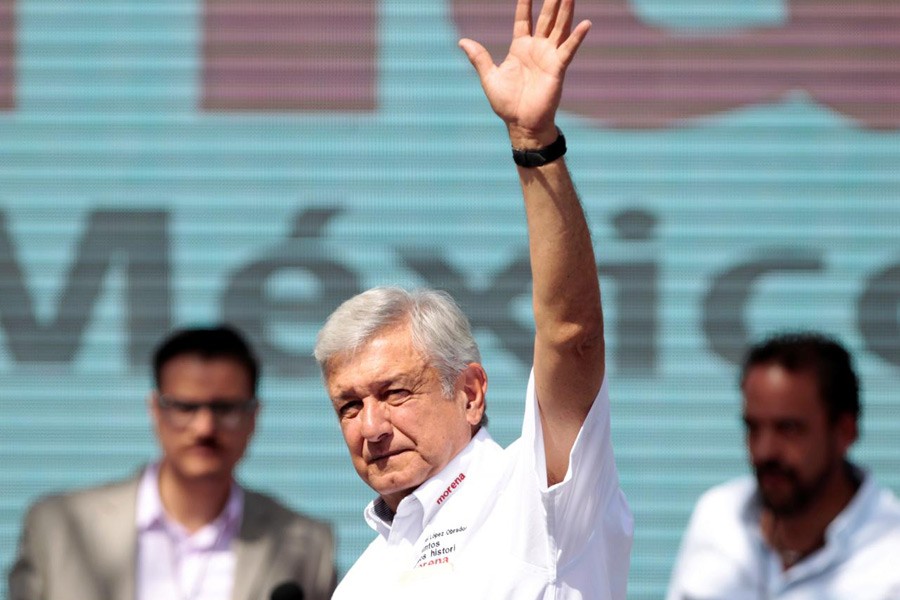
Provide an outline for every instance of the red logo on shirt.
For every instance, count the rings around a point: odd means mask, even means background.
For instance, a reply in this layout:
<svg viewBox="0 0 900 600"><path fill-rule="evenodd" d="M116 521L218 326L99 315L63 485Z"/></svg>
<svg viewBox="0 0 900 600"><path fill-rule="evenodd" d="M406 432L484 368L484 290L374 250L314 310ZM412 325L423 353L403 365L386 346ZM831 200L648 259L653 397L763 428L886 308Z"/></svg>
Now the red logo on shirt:
<svg viewBox="0 0 900 600"><path fill-rule="evenodd" d="M435 502L439 505L448 498L451 493L466 479L464 473L460 473L452 482Z"/></svg>

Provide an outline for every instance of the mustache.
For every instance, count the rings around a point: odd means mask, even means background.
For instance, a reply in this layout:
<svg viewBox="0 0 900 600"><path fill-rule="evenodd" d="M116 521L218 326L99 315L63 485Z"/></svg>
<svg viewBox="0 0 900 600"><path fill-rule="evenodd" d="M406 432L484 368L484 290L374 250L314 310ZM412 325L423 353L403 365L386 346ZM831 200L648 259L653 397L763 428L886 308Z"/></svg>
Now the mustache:
<svg viewBox="0 0 900 600"><path fill-rule="evenodd" d="M215 450L220 448L222 446L215 437L211 436L206 436L198 438L193 442L195 446L203 447Z"/></svg>
<svg viewBox="0 0 900 600"><path fill-rule="evenodd" d="M765 475L777 475L789 478L793 480L797 480L797 474L795 470L776 460L772 460L754 465L754 469L757 479Z"/></svg>

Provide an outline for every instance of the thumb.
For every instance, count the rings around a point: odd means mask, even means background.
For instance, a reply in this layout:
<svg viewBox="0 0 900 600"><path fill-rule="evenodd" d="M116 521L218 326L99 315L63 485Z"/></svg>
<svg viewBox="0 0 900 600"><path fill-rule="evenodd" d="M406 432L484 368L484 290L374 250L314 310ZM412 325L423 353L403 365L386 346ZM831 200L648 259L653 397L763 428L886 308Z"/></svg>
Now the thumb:
<svg viewBox="0 0 900 600"><path fill-rule="evenodd" d="M473 66L481 79L484 79L489 71L494 67L494 63L490 54L483 45L470 39L464 38L458 42L459 47L465 52L470 62Z"/></svg>

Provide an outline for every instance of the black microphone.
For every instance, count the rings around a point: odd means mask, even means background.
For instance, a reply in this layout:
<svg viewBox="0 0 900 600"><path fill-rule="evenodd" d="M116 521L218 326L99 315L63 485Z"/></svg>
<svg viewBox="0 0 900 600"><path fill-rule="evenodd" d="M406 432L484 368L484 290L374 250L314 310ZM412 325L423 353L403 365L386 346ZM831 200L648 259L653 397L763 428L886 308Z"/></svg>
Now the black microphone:
<svg viewBox="0 0 900 600"><path fill-rule="evenodd" d="M280 584L273 589L269 600L304 600L304 594L302 589L295 581L287 581Z"/></svg>

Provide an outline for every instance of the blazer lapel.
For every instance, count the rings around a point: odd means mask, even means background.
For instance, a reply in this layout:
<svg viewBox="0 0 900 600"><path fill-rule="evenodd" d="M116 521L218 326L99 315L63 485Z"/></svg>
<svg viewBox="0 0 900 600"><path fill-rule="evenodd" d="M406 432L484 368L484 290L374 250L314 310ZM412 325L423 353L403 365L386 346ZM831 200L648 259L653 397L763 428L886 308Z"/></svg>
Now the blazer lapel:
<svg viewBox="0 0 900 600"><path fill-rule="evenodd" d="M96 535L90 538L96 540L97 547L92 549L96 562L97 573L110 598L132 600L135 596L135 573L137 546L137 536L135 522L137 496L139 477L98 491L96 501L86 503L85 522L90 524Z"/></svg>
<svg viewBox="0 0 900 600"><path fill-rule="evenodd" d="M251 493L246 493L245 498L244 513L239 534L234 541L235 563L235 573L232 600L258 600L254 594L258 591L264 582L268 564L271 560L271 556L278 543L278 538L267 525L268 517L265 511L259 510L258 504Z"/></svg>

